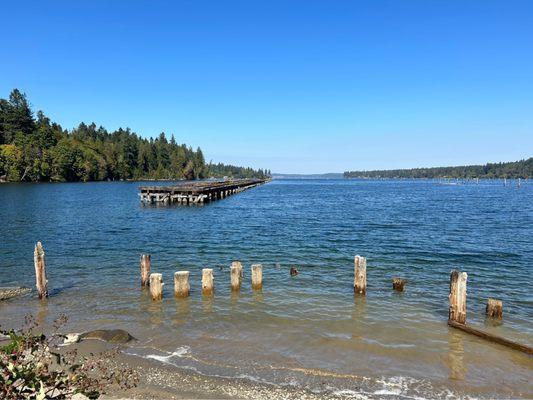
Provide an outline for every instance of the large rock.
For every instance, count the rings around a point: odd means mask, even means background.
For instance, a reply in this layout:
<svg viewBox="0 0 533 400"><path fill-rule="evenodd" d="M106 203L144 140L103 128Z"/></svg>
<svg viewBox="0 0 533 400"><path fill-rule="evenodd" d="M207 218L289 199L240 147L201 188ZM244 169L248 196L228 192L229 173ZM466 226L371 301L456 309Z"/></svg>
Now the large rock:
<svg viewBox="0 0 533 400"><path fill-rule="evenodd" d="M80 335L80 340L91 339L96 339L105 341L113 343L127 343L131 341L136 339L132 336L126 331L121 329L114 329L108 330L102 329L104 330L95 330L84 333Z"/></svg>

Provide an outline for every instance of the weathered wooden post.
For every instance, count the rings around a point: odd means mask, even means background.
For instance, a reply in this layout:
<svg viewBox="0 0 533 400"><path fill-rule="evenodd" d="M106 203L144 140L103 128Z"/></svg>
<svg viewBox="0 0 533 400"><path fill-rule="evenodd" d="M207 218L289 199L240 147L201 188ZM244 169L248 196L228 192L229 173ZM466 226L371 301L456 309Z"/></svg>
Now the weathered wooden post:
<svg viewBox="0 0 533 400"><path fill-rule="evenodd" d="M453 270L450 276L449 310L449 320L455 322L462 324L466 324L466 312L467 280L467 273Z"/></svg>
<svg viewBox="0 0 533 400"><path fill-rule="evenodd" d="M296 267L291 267L290 270L290 276L294 276L298 275L298 271Z"/></svg>
<svg viewBox="0 0 533 400"><path fill-rule="evenodd" d="M236 265L236 263L241 264L237 262L233 262L230 268L231 289L234 291L238 291L240 290L241 282L241 274L242 266Z"/></svg>
<svg viewBox="0 0 533 400"><path fill-rule="evenodd" d="M500 300L489 298L487 302L486 309L486 313L487 317L499 319L502 319L503 315L503 302Z"/></svg>
<svg viewBox="0 0 533 400"><path fill-rule="evenodd" d="M261 289L262 287L262 265L260 264L254 264L251 266L252 278L252 288L255 289Z"/></svg>
<svg viewBox="0 0 533 400"><path fill-rule="evenodd" d="M151 264L151 258L150 254L141 254L140 259L141 284L141 287L145 287L145 286L149 285L150 274Z"/></svg>
<svg viewBox="0 0 533 400"><path fill-rule="evenodd" d="M356 255L354 259L354 292L358 294L366 295L367 280L366 277L366 258L358 255Z"/></svg>
<svg viewBox="0 0 533 400"><path fill-rule="evenodd" d="M189 271L178 271L174 273L174 289L175 297L188 297L190 292L189 275Z"/></svg>
<svg viewBox="0 0 533 400"><path fill-rule="evenodd" d="M36 286L38 293L39 298L42 299L48 297L47 283L46 274L45 257L45 253L41 243L42 242L38 241L35 247L34 254L34 260L36 279Z"/></svg>
<svg viewBox="0 0 533 400"><path fill-rule="evenodd" d="M164 283L162 281L162 274L160 273L151 273L150 276L149 283L152 300L161 300L163 296L163 287Z"/></svg>
<svg viewBox="0 0 533 400"><path fill-rule="evenodd" d="M406 283L406 280L401 278L393 278L392 287L393 285L393 290L400 292L402 292L404 291L404 287Z"/></svg>
<svg viewBox="0 0 533 400"><path fill-rule="evenodd" d="M213 269L205 268L202 271L202 294L207 295L212 295L214 290L214 284Z"/></svg>

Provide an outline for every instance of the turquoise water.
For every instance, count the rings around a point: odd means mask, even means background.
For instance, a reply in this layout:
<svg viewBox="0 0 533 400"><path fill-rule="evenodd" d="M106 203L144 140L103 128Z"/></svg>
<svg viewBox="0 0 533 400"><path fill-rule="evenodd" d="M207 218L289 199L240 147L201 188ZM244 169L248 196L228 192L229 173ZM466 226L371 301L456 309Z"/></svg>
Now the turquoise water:
<svg viewBox="0 0 533 400"><path fill-rule="evenodd" d="M129 352L202 373L263 381L278 385L298 385L332 396L442 397L447 396L502 397L533 396L533 370L531 358L449 329L446 325L450 269L458 268L468 273L468 320L470 324L533 346L533 297L531 289L533 266L533 186L528 182L519 187L491 181L461 185L443 185L436 181L279 180L201 207L162 207L141 205L137 193L138 183L43 184L4 184L0 186L0 285L34 285L33 248L38 239L44 244L51 297L43 304L29 297L0 304L1 324L19 325L25 313L32 313L46 323L62 311L70 316L69 329L80 331L96 327L122 327L141 340ZM139 254L152 254L152 272L161 272L166 283L163 302L154 304L139 287ZM353 297L353 258L356 253L367 257L368 291L366 298ZM184 269L191 271L191 296L186 300L174 300L172 273ZM487 296L504 300L504 323L492 325L483 316ZM245 283L239 296L229 291L229 264L239 259L245 267ZM201 268L214 267L216 293L211 299L200 296ZM250 264L263 263L264 288L261 292L250 290ZM392 277L403 277L409 280L404 294L391 292ZM297 266L301 274L291 279L289 266Z"/></svg>

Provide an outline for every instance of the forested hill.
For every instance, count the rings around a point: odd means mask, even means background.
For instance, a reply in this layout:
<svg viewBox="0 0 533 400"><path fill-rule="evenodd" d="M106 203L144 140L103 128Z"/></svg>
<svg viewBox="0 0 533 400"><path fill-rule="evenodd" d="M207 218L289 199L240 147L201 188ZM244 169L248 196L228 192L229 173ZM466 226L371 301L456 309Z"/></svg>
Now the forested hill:
<svg viewBox="0 0 533 400"><path fill-rule="evenodd" d="M59 124L52 122L40 111L34 114L25 95L16 89L11 92L9 99L0 99L0 181L87 181L141 179L197 179L213 177L258 178L265 178L271 172L221 164L206 164L201 148L195 150L184 144L178 144L173 135L168 139L164 132L154 139L142 138L128 129L121 129L111 132L94 124L87 125L82 123L76 128L69 131L62 128Z"/></svg>
<svg viewBox="0 0 533 400"><path fill-rule="evenodd" d="M460 166L452 167L419 168L409 169L383 170L365 171L348 171L343 173L345 178L490 178L533 178L533 158L514 162L496 163L490 163L483 165Z"/></svg>

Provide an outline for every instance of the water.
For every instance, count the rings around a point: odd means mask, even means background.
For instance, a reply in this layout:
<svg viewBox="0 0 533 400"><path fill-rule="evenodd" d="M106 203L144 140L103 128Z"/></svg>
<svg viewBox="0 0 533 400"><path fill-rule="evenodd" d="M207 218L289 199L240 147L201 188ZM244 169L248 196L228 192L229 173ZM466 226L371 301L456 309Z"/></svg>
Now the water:
<svg viewBox="0 0 533 400"><path fill-rule="evenodd" d="M446 325L450 269L457 268L468 272L468 320L470 324L523 343L533 345L533 297L531 292L533 265L533 185L526 183L520 189L495 182L451 186L432 181L380 181L328 180L320 181L276 181L202 207L162 207L141 205L137 193L138 183L43 184L0 184L0 285L34 285L33 248L38 239L45 247L51 297L43 304L31 297L0 303L1 326L20 326L24 314L31 313L47 324L63 311L70 317L68 330L79 331L100 328L124 328L140 339L127 352L209 375L226 376L274 384L300 386L328 396L362 397L533 397L533 365L531 357L450 329ZM152 272L162 272L166 284L162 303L153 303L139 287L139 254L152 253ZM356 253L368 257L368 292L366 298L353 297L353 257ZM178 300L173 298L172 272L183 269L190 270L191 297ZM483 318L486 297L501 298L504 303L504 324L495 326ZM230 292L229 267L232 260L241 260L245 268L244 286L239 296ZM214 267L216 292L212 299L201 296L201 268ZM260 292L250 290L250 264L263 263L264 289ZM409 280L403 295L391 291L391 279L397 276ZM301 274L291 279L288 268L297 266Z"/></svg>

